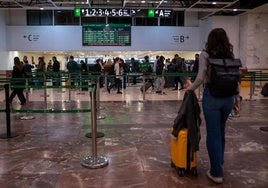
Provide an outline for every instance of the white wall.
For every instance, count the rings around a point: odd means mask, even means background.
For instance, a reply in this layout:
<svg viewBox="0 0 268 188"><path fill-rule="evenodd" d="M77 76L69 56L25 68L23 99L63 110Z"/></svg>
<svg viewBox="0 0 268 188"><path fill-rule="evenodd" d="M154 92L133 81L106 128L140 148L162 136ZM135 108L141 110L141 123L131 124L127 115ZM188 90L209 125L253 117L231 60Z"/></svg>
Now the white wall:
<svg viewBox="0 0 268 188"><path fill-rule="evenodd" d="M6 23L6 11L2 10L0 10L0 51L2 51L6 50L6 29L5 31Z"/></svg>
<svg viewBox="0 0 268 188"><path fill-rule="evenodd" d="M185 11L184 18L184 26L189 27L197 27L199 26L198 13L196 12L191 12Z"/></svg>
<svg viewBox="0 0 268 188"><path fill-rule="evenodd" d="M131 29L131 46L82 46L82 26L7 26L7 38L7 50L12 51L145 51L149 50L154 51L200 51L200 46L199 27L155 27L133 26Z"/></svg>
<svg viewBox="0 0 268 188"><path fill-rule="evenodd" d="M5 70L8 69L9 55L9 54L6 49L7 49L6 44L6 28L6 10L0 10L0 68L1 70Z"/></svg>
<svg viewBox="0 0 268 188"><path fill-rule="evenodd" d="M27 20L26 11L25 9L19 10L14 9L16 10L14 10L11 9L7 10L7 16L8 14L7 18L9 18L5 21L7 21L7 25L13 25L22 26L26 26L27 24Z"/></svg>
<svg viewBox="0 0 268 188"><path fill-rule="evenodd" d="M211 30L215 28L223 28L226 32L229 38L231 44L233 45L234 49L234 54L236 58L240 58L239 49L239 17L237 16L213 16L214 17L209 17L208 19L200 21L200 32L201 44L204 50L205 46L205 44L207 40L208 35Z"/></svg>
<svg viewBox="0 0 268 188"><path fill-rule="evenodd" d="M242 61L244 61L247 68L252 69L268 69L268 44L267 46L268 38L268 14L255 14L251 13L241 16L240 17L240 52Z"/></svg>

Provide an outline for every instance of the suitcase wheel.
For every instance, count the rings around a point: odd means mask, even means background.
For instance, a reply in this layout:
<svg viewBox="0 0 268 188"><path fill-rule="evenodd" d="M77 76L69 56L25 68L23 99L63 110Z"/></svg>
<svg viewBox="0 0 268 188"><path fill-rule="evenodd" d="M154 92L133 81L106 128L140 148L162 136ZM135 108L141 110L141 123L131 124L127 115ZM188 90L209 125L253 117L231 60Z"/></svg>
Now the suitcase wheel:
<svg viewBox="0 0 268 188"><path fill-rule="evenodd" d="M171 167L176 168L175 164L171 161Z"/></svg>
<svg viewBox="0 0 268 188"><path fill-rule="evenodd" d="M179 168L177 168L177 173L179 177L185 177L186 175L185 169Z"/></svg>
<svg viewBox="0 0 268 188"><path fill-rule="evenodd" d="M197 169L196 168L192 168L190 172L191 176L196 177L198 176L197 171Z"/></svg>

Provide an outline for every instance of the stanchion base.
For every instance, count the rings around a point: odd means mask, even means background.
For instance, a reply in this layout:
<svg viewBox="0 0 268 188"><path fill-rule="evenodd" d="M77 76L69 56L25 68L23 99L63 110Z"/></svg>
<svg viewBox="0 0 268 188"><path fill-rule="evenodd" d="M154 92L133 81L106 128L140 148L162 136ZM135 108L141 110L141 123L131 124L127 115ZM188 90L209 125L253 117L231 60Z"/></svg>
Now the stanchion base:
<svg viewBox="0 0 268 188"><path fill-rule="evenodd" d="M267 132L268 132L268 127L260 127L260 130Z"/></svg>
<svg viewBox="0 0 268 188"><path fill-rule="evenodd" d="M19 134L15 133L11 133L11 135L3 134L0 135L0 139L4 139L13 138L19 136Z"/></svg>
<svg viewBox="0 0 268 188"><path fill-rule="evenodd" d="M97 133L96 137L99 138L106 136L105 135L105 134L101 132L97 132ZM92 138L92 133L90 132L91 133L87 133L86 136L88 138Z"/></svg>
<svg viewBox="0 0 268 188"><path fill-rule="evenodd" d="M105 116L99 115L98 117L97 115L97 120L104 119L105 119Z"/></svg>
<svg viewBox="0 0 268 188"><path fill-rule="evenodd" d="M82 166L87 168L94 169L101 168L107 166L109 162L107 158L102 156L97 157L94 161L94 157L90 156L86 156L82 161L81 164Z"/></svg>
<svg viewBox="0 0 268 188"><path fill-rule="evenodd" d="M31 120L36 118L33 116L22 116L18 119L23 120Z"/></svg>

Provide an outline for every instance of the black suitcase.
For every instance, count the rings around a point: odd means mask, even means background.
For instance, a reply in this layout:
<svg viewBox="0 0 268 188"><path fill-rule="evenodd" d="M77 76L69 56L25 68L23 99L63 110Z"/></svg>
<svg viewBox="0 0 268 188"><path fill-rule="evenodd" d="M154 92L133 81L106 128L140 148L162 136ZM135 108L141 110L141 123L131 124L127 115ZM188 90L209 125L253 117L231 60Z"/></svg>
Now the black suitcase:
<svg viewBox="0 0 268 188"><path fill-rule="evenodd" d="M268 96L268 83L265 83L265 84L262 89L261 92L262 95L266 97Z"/></svg>
<svg viewBox="0 0 268 188"><path fill-rule="evenodd" d="M152 83L147 81L146 83L145 81L145 93L152 85ZM143 91L143 87L142 85L140 89L141 91L142 93Z"/></svg>

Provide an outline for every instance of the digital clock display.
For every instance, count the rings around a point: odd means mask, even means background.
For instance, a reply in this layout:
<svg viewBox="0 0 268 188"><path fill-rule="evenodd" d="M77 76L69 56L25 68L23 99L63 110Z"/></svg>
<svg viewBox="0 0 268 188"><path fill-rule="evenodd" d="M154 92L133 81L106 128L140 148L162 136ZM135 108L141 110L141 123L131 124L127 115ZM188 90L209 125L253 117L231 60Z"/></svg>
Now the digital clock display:
<svg viewBox="0 0 268 188"><path fill-rule="evenodd" d="M82 26L82 36L83 46L130 46L131 44L131 26L128 24L106 24L108 25L102 24L88 24Z"/></svg>
<svg viewBox="0 0 268 188"><path fill-rule="evenodd" d="M135 10L127 9L110 9L92 8L81 8L81 16L84 17L104 17L102 16L111 17L130 17L134 15L136 11Z"/></svg>

